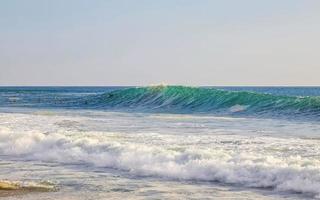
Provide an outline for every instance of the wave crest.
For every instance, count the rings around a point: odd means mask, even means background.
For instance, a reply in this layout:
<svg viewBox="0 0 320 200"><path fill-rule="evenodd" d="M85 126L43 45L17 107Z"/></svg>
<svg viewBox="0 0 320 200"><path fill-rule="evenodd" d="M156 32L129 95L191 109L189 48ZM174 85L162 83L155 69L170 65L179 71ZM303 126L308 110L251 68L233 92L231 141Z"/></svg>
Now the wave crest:
<svg viewBox="0 0 320 200"><path fill-rule="evenodd" d="M188 87L180 86L167 86L161 85L159 86L141 87L118 90L85 99L84 104L91 107L117 109L123 109L145 111L167 112L172 113L218 113L264 115L289 115L320 116L320 97L305 97L283 96L243 91L231 91L209 88Z"/></svg>

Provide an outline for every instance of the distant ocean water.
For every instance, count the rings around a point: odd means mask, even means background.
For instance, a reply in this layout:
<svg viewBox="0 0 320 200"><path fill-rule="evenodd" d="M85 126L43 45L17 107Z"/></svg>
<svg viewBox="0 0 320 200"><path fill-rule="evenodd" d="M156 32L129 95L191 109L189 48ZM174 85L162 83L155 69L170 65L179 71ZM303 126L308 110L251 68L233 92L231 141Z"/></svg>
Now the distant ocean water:
<svg viewBox="0 0 320 200"><path fill-rule="evenodd" d="M141 199L215 199L223 197L227 199L320 199L320 87L201 87L167 86L160 85L147 87L0 87L0 178L4 179L36 182L43 181L52 182L60 187L59 192L27 195L25 199L43 198L88 199L122 198Z"/></svg>

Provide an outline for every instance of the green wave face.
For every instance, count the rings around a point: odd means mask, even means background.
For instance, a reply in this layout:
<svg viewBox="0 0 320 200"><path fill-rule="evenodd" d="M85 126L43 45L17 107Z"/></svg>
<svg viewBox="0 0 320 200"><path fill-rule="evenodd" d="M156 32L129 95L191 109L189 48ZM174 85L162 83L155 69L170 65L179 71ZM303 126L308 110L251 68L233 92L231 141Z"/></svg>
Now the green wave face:
<svg viewBox="0 0 320 200"><path fill-rule="evenodd" d="M320 97L304 97L282 96L277 96L275 95L240 91L242 92L220 90L218 89L177 86L153 86L151 87L142 87L119 90L104 94L86 102L88 106L133 110L146 111L166 112L173 113L226 113L239 114L262 115L289 115L312 116L320 116Z"/></svg>

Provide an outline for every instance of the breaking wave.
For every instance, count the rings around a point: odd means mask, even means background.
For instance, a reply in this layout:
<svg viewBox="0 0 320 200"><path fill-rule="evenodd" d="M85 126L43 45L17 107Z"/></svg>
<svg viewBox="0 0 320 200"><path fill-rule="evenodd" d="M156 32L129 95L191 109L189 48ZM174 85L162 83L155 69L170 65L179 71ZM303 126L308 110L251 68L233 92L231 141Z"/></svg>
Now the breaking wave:
<svg viewBox="0 0 320 200"><path fill-rule="evenodd" d="M199 87L171 86L161 86L121 88L115 88L104 93L80 93L76 95L67 93L59 94L48 91L28 91L12 93L0 96L0 106L8 107L57 108L90 109L115 110L141 112L185 113L190 114L196 113L213 114L267 116L276 117L311 118L320 119L320 96L284 96L256 92L240 91L231 91L219 89Z"/></svg>
<svg viewBox="0 0 320 200"><path fill-rule="evenodd" d="M130 88L109 92L101 95L86 97L80 100L80 104L85 107L89 107L111 109L121 109L157 112L180 113L222 113L259 115L286 116L320 117L320 97L305 97L283 96L243 91L229 91L210 88L204 88L177 86L153 86L151 87Z"/></svg>
<svg viewBox="0 0 320 200"><path fill-rule="evenodd" d="M299 193L319 197L320 193L320 161L315 158L303 158L299 156L279 157L259 152L259 143L266 142L285 149L287 144L295 143L300 144L297 140L288 141L288 139L278 140L274 140L271 138L248 138L237 136L232 136L234 141L239 141L247 143L247 149L250 142L255 147L248 152L240 152L230 149L216 148L218 149L196 148L191 147L185 148L181 147L173 148L169 146L165 148L154 145L147 145L139 143L112 141L108 138L100 137L94 133L90 133L90 137L72 137L57 133L53 134L46 134L35 131L28 131L20 133L14 132L7 128L2 128L0 132L0 153L6 155L17 156L29 160L31 159L68 164L81 164L92 165L96 167L106 167L126 171L132 175L141 176L154 176L178 180L213 181L228 184L232 184L255 188L267 188L279 191ZM216 136L217 144L222 144L228 138ZM317 145L311 143L305 145Z"/></svg>

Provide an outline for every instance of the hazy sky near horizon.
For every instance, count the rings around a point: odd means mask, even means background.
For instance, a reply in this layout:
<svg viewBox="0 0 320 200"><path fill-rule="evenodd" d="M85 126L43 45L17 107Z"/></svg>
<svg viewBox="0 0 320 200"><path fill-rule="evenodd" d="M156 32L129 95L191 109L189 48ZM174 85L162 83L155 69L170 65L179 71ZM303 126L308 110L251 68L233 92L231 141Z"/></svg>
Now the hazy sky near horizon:
<svg viewBox="0 0 320 200"><path fill-rule="evenodd" d="M0 85L148 85L161 83L191 85L320 85L320 0L268 0L264 1L248 0L165 0L152 1L148 0L67 0L1 0L0 5Z"/></svg>

